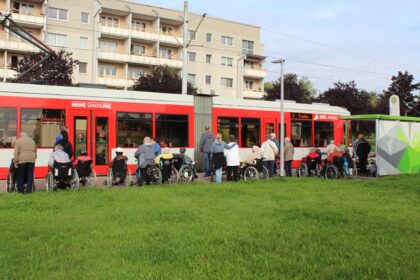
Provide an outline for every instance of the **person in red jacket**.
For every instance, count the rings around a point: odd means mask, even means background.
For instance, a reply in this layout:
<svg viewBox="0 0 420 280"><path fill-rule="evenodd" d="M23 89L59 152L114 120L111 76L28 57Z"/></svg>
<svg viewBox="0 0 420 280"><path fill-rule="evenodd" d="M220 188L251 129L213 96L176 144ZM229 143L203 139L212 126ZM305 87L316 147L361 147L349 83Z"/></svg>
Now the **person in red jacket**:
<svg viewBox="0 0 420 280"><path fill-rule="evenodd" d="M308 172L309 171L316 168L316 164L318 163L321 164L321 160L319 152L318 154L315 148L312 148L311 147L310 152L306 157L302 159L302 162L307 164L308 168Z"/></svg>
<svg viewBox="0 0 420 280"><path fill-rule="evenodd" d="M332 152L329 155L327 159L327 163L335 164L334 163L334 159L335 157L342 158L343 156L343 154L337 146L336 148L334 148Z"/></svg>
<svg viewBox="0 0 420 280"><path fill-rule="evenodd" d="M73 164L76 168L78 165L79 161L88 161L93 159L89 156L88 157L88 153L86 149L82 149L81 151L81 155L73 162Z"/></svg>

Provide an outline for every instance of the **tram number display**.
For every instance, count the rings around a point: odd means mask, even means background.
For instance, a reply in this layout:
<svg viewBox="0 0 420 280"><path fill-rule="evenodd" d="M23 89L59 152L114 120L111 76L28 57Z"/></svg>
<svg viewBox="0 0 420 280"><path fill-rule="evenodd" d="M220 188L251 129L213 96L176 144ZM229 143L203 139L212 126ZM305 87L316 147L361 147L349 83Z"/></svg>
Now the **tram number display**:
<svg viewBox="0 0 420 280"><path fill-rule="evenodd" d="M312 120L312 114L302 113L291 113L291 118L294 119L299 119Z"/></svg>

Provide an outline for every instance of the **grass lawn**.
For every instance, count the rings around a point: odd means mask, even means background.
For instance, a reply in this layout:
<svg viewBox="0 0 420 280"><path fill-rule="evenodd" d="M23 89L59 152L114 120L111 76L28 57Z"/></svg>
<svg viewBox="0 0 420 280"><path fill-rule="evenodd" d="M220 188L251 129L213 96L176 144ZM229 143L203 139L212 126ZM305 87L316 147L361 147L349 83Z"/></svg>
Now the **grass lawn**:
<svg viewBox="0 0 420 280"><path fill-rule="evenodd" d="M37 192L32 195L0 194L0 278L5 279L200 279L282 279L286 278L319 279L420 279L420 176L402 176L362 181L350 180L331 181L306 179L274 180L246 183L200 184L136 188L92 189L77 192L63 191L53 193Z"/></svg>

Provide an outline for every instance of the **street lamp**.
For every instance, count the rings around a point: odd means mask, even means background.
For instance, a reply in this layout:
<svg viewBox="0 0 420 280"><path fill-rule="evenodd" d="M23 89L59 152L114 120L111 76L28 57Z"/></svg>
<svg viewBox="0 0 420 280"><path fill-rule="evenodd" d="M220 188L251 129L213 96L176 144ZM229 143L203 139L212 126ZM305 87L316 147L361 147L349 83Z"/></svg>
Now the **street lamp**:
<svg viewBox="0 0 420 280"><path fill-rule="evenodd" d="M280 104L280 124L281 122L280 129L280 175L283 179L285 177L284 170L284 136L285 138L284 132L285 134L284 127L284 76L283 74L284 70L284 66L285 60L284 59L280 59L272 62L274 64L280 64L281 66L281 83Z"/></svg>

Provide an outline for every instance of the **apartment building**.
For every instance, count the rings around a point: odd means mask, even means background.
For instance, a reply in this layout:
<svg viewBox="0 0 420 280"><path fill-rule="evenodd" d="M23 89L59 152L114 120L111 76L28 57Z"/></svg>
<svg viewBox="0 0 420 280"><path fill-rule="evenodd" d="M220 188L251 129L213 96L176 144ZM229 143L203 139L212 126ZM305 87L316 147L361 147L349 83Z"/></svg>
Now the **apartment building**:
<svg viewBox="0 0 420 280"><path fill-rule="evenodd" d="M131 86L140 75L147 75L156 65L167 65L181 73L182 65L183 23L183 11L151 6L128 1L106 0L27 0L23 1L7 0L0 0L0 12L12 13L12 18L29 32L56 50L63 49L73 53L73 57L81 62L74 74L75 83L103 84L110 88L124 89ZM263 46L260 40L260 28L254 26L206 16L197 30L202 15L190 13L188 24L188 38L191 42L188 48L187 63L188 78L199 90L203 94L213 94L230 97L257 99L263 95L263 84L266 72L263 68L264 59ZM18 63L25 55L39 50L18 38L3 28L0 32L0 80L5 81L14 78Z"/></svg>

